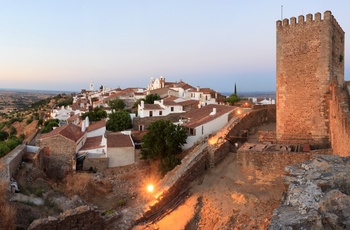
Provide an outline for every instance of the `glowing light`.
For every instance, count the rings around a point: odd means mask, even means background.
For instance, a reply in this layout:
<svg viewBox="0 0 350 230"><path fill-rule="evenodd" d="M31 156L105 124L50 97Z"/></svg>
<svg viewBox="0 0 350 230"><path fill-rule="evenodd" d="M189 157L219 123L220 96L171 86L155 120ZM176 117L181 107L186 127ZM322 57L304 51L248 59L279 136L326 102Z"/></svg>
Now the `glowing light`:
<svg viewBox="0 0 350 230"><path fill-rule="evenodd" d="M147 191L151 193L152 192L154 191L154 186L151 184L147 186Z"/></svg>
<svg viewBox="0 0 350 230"><path fill-rule="evenodd" d="M241 110L238 110L237 113L238 115L241 114Z"/></svg>
<svg viewBox="0 0 350 230"><path fill-rule="evenodd" d="M216 144L217 142L217 138L213 137L210 139L209 140L209 144L212 145Z"/></svg>

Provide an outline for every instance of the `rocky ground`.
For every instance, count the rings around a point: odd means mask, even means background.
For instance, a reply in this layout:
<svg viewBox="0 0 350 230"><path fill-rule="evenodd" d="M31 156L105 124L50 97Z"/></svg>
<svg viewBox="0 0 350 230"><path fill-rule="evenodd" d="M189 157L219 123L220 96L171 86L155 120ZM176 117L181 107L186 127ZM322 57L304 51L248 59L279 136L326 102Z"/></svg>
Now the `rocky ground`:
<svg viewBox="0 0 350 230"><path fill-rule="evenodd" d="M350 157L344 158L332 155L321 155L312 161L300 164L286 168L285 184L289 186L286 194L280 207L274 211L273 217L269 229L298 229L302 227L305 229L350 229Z"/></svg>
<svg viewBox="0 0 350 230"><path fill-rule="evenodd" d="M131 166L121 167L100 172L93 173L81 172L70 175L63 181L55 181L51 180L40 170L34 167L31 162L24 163L15 178L20 188L20 193L14 193L10 195L10 200L17 210L17 227L27 229L33 220L50 216L54 217L68 210L76 208L83 205L88 205L103 212L110 213L119 212L129 206L138 205L136 204L143 201L147 182L151 180L157 180L159 176L156 171L157 166L146 163L148 162L141 161Z"/></svg>

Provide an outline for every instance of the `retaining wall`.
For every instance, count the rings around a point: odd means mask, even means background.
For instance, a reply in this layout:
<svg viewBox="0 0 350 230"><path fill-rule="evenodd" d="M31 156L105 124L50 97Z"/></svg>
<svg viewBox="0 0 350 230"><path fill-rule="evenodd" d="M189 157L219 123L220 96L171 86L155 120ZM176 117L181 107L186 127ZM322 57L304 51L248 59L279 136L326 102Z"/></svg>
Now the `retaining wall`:
<svg viewBox="0 0 350 230"><path fill-rule="evenodd" d="M0 160L4 167L0 172L0 180L9 182L11 178L12 176L13 178L16 173L17 169L19 168L22 161L23 156L26 151L26 145L19 145L13 150L2 158Z"/></svg>

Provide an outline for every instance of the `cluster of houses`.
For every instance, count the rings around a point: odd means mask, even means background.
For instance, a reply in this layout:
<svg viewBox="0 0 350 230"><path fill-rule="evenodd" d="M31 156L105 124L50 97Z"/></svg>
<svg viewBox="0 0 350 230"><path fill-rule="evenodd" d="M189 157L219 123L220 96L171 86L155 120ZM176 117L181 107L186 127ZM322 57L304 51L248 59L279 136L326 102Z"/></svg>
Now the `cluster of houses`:
<svg viewBox="0 0 350 230"><path fill-rule="evenodd" d="M137 161L136 150L140 143L142 133L147 130L148 125L159 119L167 119L186 128L188 135L187 144L183 147L186 149L222 128L229 121L229 116L238 107L228 106L224 103L226 97L211 89L207 88L193 87L183 81L175 82L166 82L164 76L156 79L151 78L149 85L145 88L109 89L103 86L99 90L95 90L92 82L89 90L84 90L74 97L73 104L69 106L53 109L50 116L60 120L60 126L49 133L41 135L38 139L38 144L45 153L46 171L54 177L64 177L65 173L74 170L78 167L85 169L102 169L133 164ZM106 120L90 123L89 119L81 120L81 115L95 107L99 107L106 110L107 114L111 112L108 106L108 101L117 98L122 99L129 109L140 99L144 98L149 94L158 94L162 99L156 101L152 104L145 104L143 100L137 107L137 112L130 114L133 122L133 129L117 133L113 133L106 130Z"/></svg>

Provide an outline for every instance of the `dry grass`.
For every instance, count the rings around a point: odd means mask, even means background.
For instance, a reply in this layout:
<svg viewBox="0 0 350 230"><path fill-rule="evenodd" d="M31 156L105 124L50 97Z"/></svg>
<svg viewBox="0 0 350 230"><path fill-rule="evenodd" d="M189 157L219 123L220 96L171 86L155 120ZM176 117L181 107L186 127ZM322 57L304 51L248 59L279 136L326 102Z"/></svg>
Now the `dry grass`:
<svg viewBox="0 0 350 230"><path fill-rule="evenodd" d="M75 173L77 174L72 174L67 176L65 179L65 184L64 193L68 195L69 196L78 195L83 198L87 199L92 198L97 195L102 195L106 194L111 191L112 187L109 181L105 180L101 180L97 181L92 178L94 174L84 173Z"/></svg>
<svg viewBox="0 0 350 230"><path fill-rule="evenodd" d="M16 211L15 207L11 206L9 202L7 200L7 183L5 182L0 182L0 229L15 229L16 215ZM0 164L0 171L3 167L2 164L1 166Z"/></svg>

